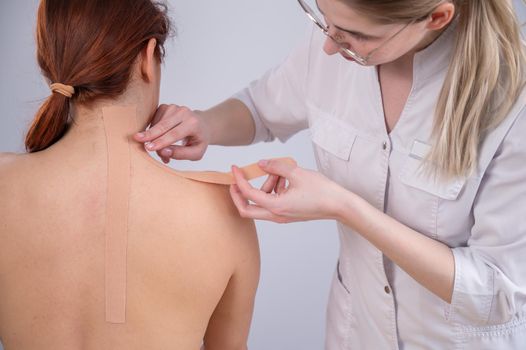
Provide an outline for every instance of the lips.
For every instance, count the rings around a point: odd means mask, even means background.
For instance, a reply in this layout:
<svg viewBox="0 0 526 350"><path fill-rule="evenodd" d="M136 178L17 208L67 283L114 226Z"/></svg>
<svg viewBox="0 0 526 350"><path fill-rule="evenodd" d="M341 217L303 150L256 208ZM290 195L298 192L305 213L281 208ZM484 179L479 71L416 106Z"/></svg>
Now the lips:
<svg viewBox="0 0 526 350"><path fill-rule="evenodd" d="M352 62L356 62L354 61L356 60L351 57L346 55L347 54L341 53L341 56L347 60Z"/></svg>

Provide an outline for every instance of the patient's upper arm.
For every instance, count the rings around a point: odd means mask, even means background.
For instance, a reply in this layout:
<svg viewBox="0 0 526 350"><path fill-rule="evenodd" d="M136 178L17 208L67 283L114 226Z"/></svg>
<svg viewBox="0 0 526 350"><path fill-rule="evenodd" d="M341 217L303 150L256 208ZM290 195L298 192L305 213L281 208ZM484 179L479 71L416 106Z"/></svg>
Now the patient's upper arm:
<svg viewBox="0 0 526 350"><path fill-rule="evenodd" d="M236 248L237 253L235 270L230 279L224 293L212 315L204 339L205 350L232 350L245 349L253 312L255 295L259 279L260 265L259 247L255 228L252 222L245 221L250 224L243 225L243 229L235 232Z"/></svg>

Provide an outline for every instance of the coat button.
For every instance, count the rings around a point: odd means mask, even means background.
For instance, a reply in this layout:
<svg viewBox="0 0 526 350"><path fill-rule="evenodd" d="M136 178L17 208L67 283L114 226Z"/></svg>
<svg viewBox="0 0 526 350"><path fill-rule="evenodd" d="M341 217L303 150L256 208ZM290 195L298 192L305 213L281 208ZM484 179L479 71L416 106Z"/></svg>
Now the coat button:
<svg viewBox="0 0 526 350"><path fill-rule="evenodd" d="M387 142L384 141L382 145L382 149L385 150L386 150L388 145L387 146Z"/></svg>
<svg viewBox="0 0 526 350"><path fill-rule="evenodd" d="M384 290L386 294L390 294L391 291L389 286L385 286L384 289Z"/></svg>

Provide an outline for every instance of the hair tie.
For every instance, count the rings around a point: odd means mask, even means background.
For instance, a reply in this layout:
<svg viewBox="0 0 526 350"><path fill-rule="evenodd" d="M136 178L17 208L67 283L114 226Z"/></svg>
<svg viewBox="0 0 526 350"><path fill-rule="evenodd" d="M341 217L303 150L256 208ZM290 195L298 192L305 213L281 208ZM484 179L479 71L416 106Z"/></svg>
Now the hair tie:
<svg viewBox="0 0 526 350"><path fill-rule="evenodd" d="M59 83L54 83L50 85L50 88L52 92L57 92L65 96L65 97L70 98L74 95L75 91L74 87L67 85L66 85Z"/></svg>

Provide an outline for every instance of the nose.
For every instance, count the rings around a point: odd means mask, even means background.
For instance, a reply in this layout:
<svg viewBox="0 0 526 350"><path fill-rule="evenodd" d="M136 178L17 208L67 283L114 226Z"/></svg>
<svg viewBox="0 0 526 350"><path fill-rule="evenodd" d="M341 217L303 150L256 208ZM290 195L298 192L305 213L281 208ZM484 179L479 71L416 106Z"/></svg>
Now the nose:
<svg viewBox="0 0 526 350"><path fill-rule="evenodd" d="M323 48L324 52L328 55L333 55L340 52L340 46L333 40L329 37L327 37L324 44Z"/></svg>

